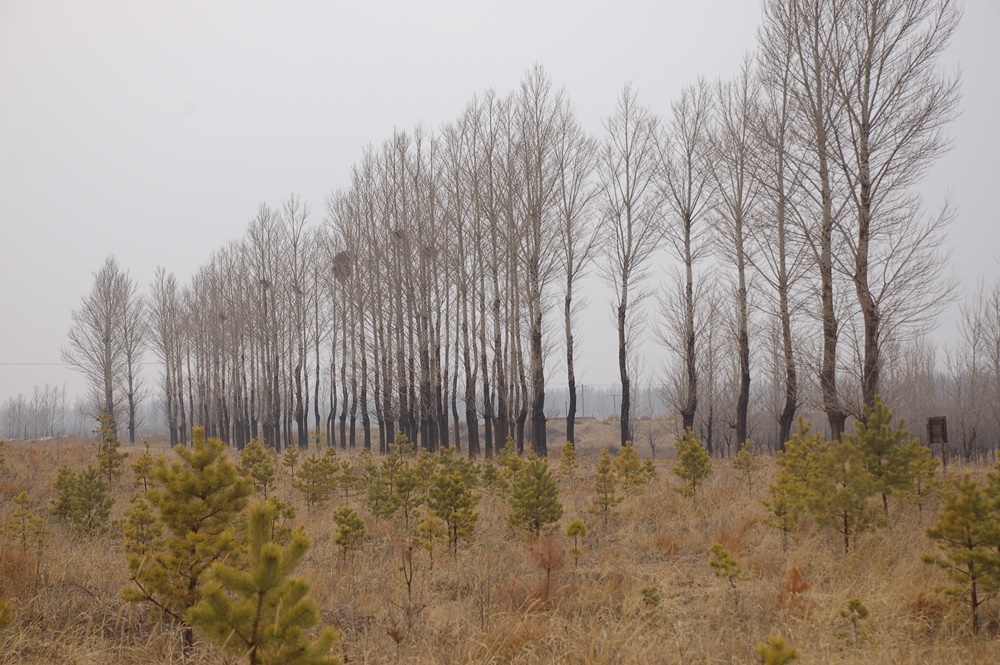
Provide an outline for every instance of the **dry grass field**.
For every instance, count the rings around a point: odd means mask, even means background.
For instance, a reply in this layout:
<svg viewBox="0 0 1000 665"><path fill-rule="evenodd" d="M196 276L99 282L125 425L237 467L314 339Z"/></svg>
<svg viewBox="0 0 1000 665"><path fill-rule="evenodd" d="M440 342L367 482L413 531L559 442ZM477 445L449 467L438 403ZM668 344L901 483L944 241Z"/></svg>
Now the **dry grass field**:
<svg viewBox="0 0 1000 665"><path fill-rule="evenodd" d="M763 524L767 512L761 503L774 471L773 460L764 459L748 484L725 459L714 461L714 473L693 499L681 495L668 460L657 460L658 477L644 492L625 498L607 525L591 511L599 433L594 425L583 435L590 443L581 452L577 477L559 480L564 515L556 532L540 539L514 532L504 519L509 509L503 499L484 491L474 536L454 557L445 547L413 554L412 594L407 594L401 545L402 521L373 518L361 496L341 497L310 513L283 468L275 493L298 508L297 520L315 543L298 573L310 580L324 624L336 626L341 635L335 652L346 663L758 663L752 648L776 634L801 650L801 663L996 663L1000 657L997 600L986 604L981 634L972 635L964 608L934 593L945 577L919 557L934 548L923 533L938 508L893 505L889 526L862 534L846 557L839 536L803 523L784 551L780 532ZM0 663L237 663L200 641L185 657L177 627L154 620L145 606L120 600L127 574L119 527L97 537L81 536L47 516L50 537L39 558L7 543L0 558L0 596L14 603L14 619L0 637ZM80 468L94 460L93 442L65 440L7 444L0 488L0 521L9 519L14 495L27 490L35 513L47 512L59 464ZM365 518L366 536L357 552L344 559L334 541L336 526L328 515L346 502ZM714 542L722 543L739 563L741 575L731 583L712 574L709 551ZM582 516L588 528L577 567L564 531L568 521ZM116 488L112 518L120 520L132 490L130 470ZM854 627L838 612L856 595L871 612ZM153 453L171 454L164 442L153 442Z"/></svg>

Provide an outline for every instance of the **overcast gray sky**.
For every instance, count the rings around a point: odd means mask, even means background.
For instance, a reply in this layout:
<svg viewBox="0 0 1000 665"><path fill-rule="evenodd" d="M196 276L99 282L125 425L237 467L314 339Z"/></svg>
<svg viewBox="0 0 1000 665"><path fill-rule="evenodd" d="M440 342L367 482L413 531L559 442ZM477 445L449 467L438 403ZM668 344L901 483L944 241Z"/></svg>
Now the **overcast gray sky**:
<svg viewBox="0 0 1000 665"><path fill-rule="evenodd" d="M540 62L574 102L583 125L598 135L623 83L631 78L643 101L664 115L683 86L701 75L711 78L736 74L742 54L753 48L759 9L757 0L422 2L87 1L0 0L0 400L46 382L81 392L83 380L58 364L72 312L91 285L91 274L111 252L145 286L161 264L184 280L223 243L241 237L260 200L277 204L293 190L312 205L314 222L320 222L325 195L346 183L348 171L368 143L379 143L396 128L409 129L420 123L432 130L458 116L471 95L491 87L505 93L515 87L531 63ZM951 234L953 257L964 280L996 276L1000 236L996 199L1000 145L997 104L1000 90L1000 1L967 0L964 20L943 66L962 69L964 114L949 128L957 146L937 164L923 186L927 204L937 206L950 191L960 209ZM615 332L602 311L582 342L581 361L584 383L611 383L618 377L613 354L593 352ZM604 310L608 295L595 289L591 308Z"/></svg>

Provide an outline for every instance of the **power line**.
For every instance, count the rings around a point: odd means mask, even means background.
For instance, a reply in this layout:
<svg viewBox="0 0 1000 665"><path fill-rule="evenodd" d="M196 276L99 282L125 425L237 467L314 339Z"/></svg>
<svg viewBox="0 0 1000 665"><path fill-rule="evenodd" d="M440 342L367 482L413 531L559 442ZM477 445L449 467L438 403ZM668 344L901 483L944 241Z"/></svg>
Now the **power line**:
<svg viewBox="0 0 1000 665"><path fill-rule="evenodd" d="M70 363L48 362L0 362L0 366L23 366L27 367L46 366L77 367ZM164 363L160 361L153 361L149 362L136 363L142 365L163 365Z"/></svg>

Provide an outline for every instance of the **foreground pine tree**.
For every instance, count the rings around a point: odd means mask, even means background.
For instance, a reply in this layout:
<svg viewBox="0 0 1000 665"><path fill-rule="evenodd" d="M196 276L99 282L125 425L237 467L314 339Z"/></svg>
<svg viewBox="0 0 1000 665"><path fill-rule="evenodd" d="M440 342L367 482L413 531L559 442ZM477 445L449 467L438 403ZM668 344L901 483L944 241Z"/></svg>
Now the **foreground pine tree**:
<svg viewBox="0 0 1000 665"><path fill-rule="evenodd" d="M876 479L866 468L864 451L847 437L841 441L831 444L828 450L818 458L818 473L813 479L808 499L811 513L817 524L834 529L843 538L845 555L857 535L883 523L879 510L872 500L878 490Z"/></svg>
<svg viewBox="0 0 1000 665"><path fill-rule="evenodd" d="M682 488L682 493L689 496L694 496L698 488L711 474L713 470L710 456L703 446L701 441L690 428L684 430L682 437L675 442L675 447L679 460L672 469L674 473L689 485Z"/></svg>
<svg viewBox="0 0 1000 665"><path fill-rule="evenodd" d="M60 467L55 484L56 498L52 500L50 511L53 516L66 522L81 532L88 534L103 531L107 526L114 499L110 496L108 485L101 471L97 467L89 466L78 474L67 467Z"/></svg>
<svg viewBox="0 0 1000 665"><path fill-rule="evenodd" d="M884 517L889 516L889 497L896 496L905 497L911 494L917 481L916 473L921 470L919 459L923 450L928 458L930 449L922 448L909 431L905 430L902 419L893 425L893 414L877 396L873 409L864 408L864 417L857 423L854 435L845 435L845 440L856 444L860 450L867 470L873 479L874 491L881 496Z"/></svg>
<svg viewBox="0 0 1000 665"><path fill-rule="evenodd" d="M537 537L542 530L557 522L562 517L563 507L558 498L558 488L545 459L535 458L523 467L515 478L511 491L509 500L511 511L507 518L509 524L517 528L525 529Z"/></svg>
<svg viewBox="0 0 1000 665"><path fill-rule="evenodd" d="M261 494L266 501L270 491L277 479L277 453L271 448L265 448L258 439L252 439L243 449L240 454L240 470L251 482L255 491Z"/></svg>
<svg viewBox="0 0 1000 665"><path fill-rule="evenodd" d="M651 479L631 441L626 441L614 460L614 468L621 487L625 493L630 495L641 492Z"/></svg>
<svg viewBox="0 0 1000 665"><path fill-rule="evenodd" d="M471 536L479 516L475 509L481 497L473 492L460 472L448 473L441 472L437 474L428 494L427 505L432 513L445 523L452 552L457 555L459 540Z"/></svg>
<svg viewBox="0 0 1000 665"><path fill-rule="evenodd" d="M560 453L558 475L561 478L572 478L579 466L577 458L575 446L572 441L566 441L562 447Z"/></svg>
<svg viewBox="0 0 1000 665"><path fill-rule="evenodd" d="M121 477L124 471L124 462L128 455L120 451L120 442L117 436L117 428L114 418L103 409L98 419L99 426L93 432L99 436L98 447L98 468L109 488Z"/></svg>
<svg viewBox="0 0 1000 665"><path fill-rule="evenodd" d="M966 474L943 491L944 503L936 524L926 530L927 536L936 542L941 553L934 555L924 555L922 559L943 569L953 584L940 590L966 603L969 607L973 632L979 632L979 609L983 602L1000 591L1000 520L998 512L976 480Z"/></svg>
<svg viewBox="0 0 1000 665"><path fill-rule="evenodd" d="M622 501L618 494L618 480L613 467L613 462L607 449L603 449L597 467L595 479L595 497L593 503L592 511L601 515L605 526L607 526L609 516L614 513L614 509Z"/></svg>
<svg viewBox="0 0 1000 665"><path fill-rule="evenodd" d="M291 484L297 491L301 492L306 503L307 511L311 512L314 507L322 507L330 498L336 489L336 482L338 469L332 456L323 454L309 456L302 463L299 469L295 473Z"/></svg>
<svg viewBox="0 0 1000 665"><path fill-rule="evenodd" d="M275 508L269 501L251 505L248 532L249 565L245 571L220 563L214 564L208 574L201 600L187 614L188 620L205 639L219 645L237 657L245 657L249 665L335 665L340 661L327 655L336 638L336 632L331 628L323 629L314 641L306 633L318 624L318 607L309 594L309 584L302 578L291 577L312 543L301 529L293 534L287 546L283 547L271 540L271 526L275 517Z"/></svg>
<svg viewBox="0 0 1000 665"><path fill-rule="evenodd" d="M152 473L153 488L147 493L146 504L136 504L133 509L139 512L152 512L164 535L149 545L132 541L135 536L126 533L124 545L128 554L129 585L121 592L126 601L148 601L165 616L183 624L185 646L191 646L194 636L186 620L187 611L199 601L203 577L212 564L238 551L236 528L252 491L250 484L226 455L224 443L217 439L205 439L204 428L193 428L193 445L191 450L179 444L174 450L179 459L171 462L159 457ZM126 519L135 522L148 522L149 518L130 515ZM147 534L156 529L142 530Z"/></svg>

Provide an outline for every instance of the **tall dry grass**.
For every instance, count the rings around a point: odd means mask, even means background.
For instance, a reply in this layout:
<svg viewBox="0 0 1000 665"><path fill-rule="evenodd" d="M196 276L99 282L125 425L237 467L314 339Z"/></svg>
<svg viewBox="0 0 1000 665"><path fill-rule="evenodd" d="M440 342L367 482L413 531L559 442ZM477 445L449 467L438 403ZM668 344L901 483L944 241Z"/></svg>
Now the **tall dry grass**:
<svg viewBox="0 0 1000 665"><path fill-rule="evenodd" d="M506 502L488 493L479 505L479 521L472 542L453 557L445 546L415 553L412 596L408 597L402 568L401 522L373 519L360 497L340 498L310 514L284 474L276 493L298 507L298 520L315 542L299 572L310 580L325 622L341 630L338 652L348 663L755 663L752 647L778 633L800 649L804 663L995 663L1000 655L997 601L986 606L983 634L972 636L963 607L943 601L933 590L945 580L938 571L920 562L919 555L934 548L922 533L938 508L894 505L888 527L861 535L846 557L837 534L818 531L804 521L784 552L780 533L762 523L767 513L762 504L774 465L766 460L748 485L724 460L693 500L679 495L667 461L658 461L659 478L642 493L625 498L607 527L590 511L596 452L584 451L578 478L559 480L565 512L559 531L541 542L513 532L505 521ZM15 623L0 636L0 663L231 663L209 646L199 645L185 660L177 627L154 620L146 607L124 603L118 594L125 583L125 557L116 534L80 537L49 518L50 540L37 571L35 557L7 544L0 559L0 596L14 601ZM47 507L59 463L81 468L95 459L92 443L9 444L5 449L7 464L0 486L0 520L13 512L12 498L23 489L32 496L36 513ZM364 515L368 532L360 550L345 561L334 542L336 527L328 514L347 502ZM733 587L709 568L709 547L720 541L739 563L743 573ZM583 517L589 530L577 570L562 530L573 517ZM857 642L838 610L858 595L870 611ZM129 474L116 489L115 519L120 519L132 490ZM162 443L153 452L170 454Z"/></svg>

